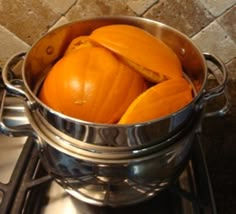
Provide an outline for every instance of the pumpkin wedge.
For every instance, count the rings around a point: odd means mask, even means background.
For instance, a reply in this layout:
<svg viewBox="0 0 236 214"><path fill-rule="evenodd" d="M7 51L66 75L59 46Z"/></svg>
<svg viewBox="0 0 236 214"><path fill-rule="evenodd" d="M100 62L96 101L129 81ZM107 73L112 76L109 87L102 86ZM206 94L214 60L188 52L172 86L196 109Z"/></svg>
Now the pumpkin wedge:
<svg viewBox="0 0 236 214"><path fill-rule="evenodd" d="M179 110L186 105L192 100L192 89L188 82L183 78L177 78L168 80L151 87L135 99L129 107L121 118L118 124L127 124L143 122L155 119L166 116L175 112Z"/></svg>
<svg viewBox="0 0 236 214"><path fill-rule="evenodd" d="M38 97L48 106L55 110L64 114L75 118L92 122L105 123L116 123L120 118L133 100L145 90L146 90L146 83L144 79L140 74L133 70L128 66L119 61L113 53L102 47L84 47L61 58L53 67L49 72L43 84Z"/></svg>
<svg viewBox="0 0 236 214"><path fill-rule="evenodd" d="M129 25L123 25L118 24L116 25L109 25L98 28L93 31L89 37L92 40L112 51L122 57L124 61L126 60L128 64L135 68L145 76L148 80L156 82L160 82L164 80L183 76L182 75L182 69L181 64L177 56L171 48L159 39L155 37L149 33L137 27Z"/></svg>

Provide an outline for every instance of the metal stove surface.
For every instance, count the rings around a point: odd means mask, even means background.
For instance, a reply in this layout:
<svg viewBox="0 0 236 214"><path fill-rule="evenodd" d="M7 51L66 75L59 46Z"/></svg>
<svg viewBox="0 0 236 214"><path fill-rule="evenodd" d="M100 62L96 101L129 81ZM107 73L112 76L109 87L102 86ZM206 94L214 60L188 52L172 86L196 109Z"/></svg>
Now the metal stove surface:
<svg viewBox="0 0 236 214"><path fill-rule="evenodd" d="M154 213L167 214L216 214L213 196L201 145L200 135L196 135L195 141L193 147L191 158L187 167L180 177L177 183L163 191L154 198L144 202L130 206L116 208L108 207L99 207L90 205L73 198L64 191L47 173L41 163L37 151L36 144L32 138L26 137L10 137L0 134L0 214L14 214L18 213L29 214L39 213L44 214L58 213L82 214L134 213L140 214L143 213L150 214ZM8 98L7 104L4 108L4 120L9 126L23 124L27 123L22 105L12 98Z"/></svg>

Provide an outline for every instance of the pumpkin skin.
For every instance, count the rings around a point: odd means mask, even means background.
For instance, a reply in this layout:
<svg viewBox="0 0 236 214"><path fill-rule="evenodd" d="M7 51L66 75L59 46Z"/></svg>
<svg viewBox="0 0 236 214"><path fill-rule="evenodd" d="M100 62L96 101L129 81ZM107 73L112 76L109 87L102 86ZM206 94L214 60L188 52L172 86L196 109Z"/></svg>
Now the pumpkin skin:
<svg viewBox="0 0 236 214"><path fill-rule="evenodd" d="M174 78L178 77L182 77L183 73L181 64L177 56L172 49L163 42L157 38L145 31L141 29L134 26L128 25L116 24L118 25L110 25L98 28L93 31L89 37L92 40L105 47L115 53L119 55L131 66L133 65L140 72L149 80L157 83L165 80Z"/></svg>
<svg viewBox="0 0 236 214"><path fill-rule="evenodd" d="M142 76L116 58L114 54L102 47L84 47L77 51L73 51L60 59L49 72L43 84L38 97L48 106L57 111L72 117L87 121L101 123L114 123L118 121L133 100L147 88L146 83Z"/></svg>
<svg viewBox="0 0 236 214"><path fill-rule="evenodd" d="M192 92L192 88L185 78L176 78L174 79L168 80L153 86L148 89L134 100L129 107L120 120L118 124L125 124L145 122L163 117L173 113L179 110L189 103L190 103L193 97Z"/></svg>

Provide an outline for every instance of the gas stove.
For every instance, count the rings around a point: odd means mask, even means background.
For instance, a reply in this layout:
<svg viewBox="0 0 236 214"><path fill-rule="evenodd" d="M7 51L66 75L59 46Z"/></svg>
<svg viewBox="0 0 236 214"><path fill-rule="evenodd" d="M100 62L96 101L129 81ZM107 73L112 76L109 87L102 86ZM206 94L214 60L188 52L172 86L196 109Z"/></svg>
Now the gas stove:
<svg viewBox="0 0 236 214"><path fill-rule="evenodd" d="M153 198L138 204L120 207L101 207L87 204L72 197L60 186L52 178L46 171L40 160L37 150L37 146L33 138L29 137L10 137L0 134L0 214L14 214L18 213L29 214L40 213L45 214L58 213L56 214L65 213L75 214L120 213L145 213L150 214L154 213L167 214L215 214L216 210L210 182L204 157L204 154L201 145L201 134L197 133L194 141L190 159L188 165L179 178L177 182L161 192ZM24 115L24 109L18 98L8 97L4 107L3 116L4 122L10 126L15 126L29 123Z"/></svg>

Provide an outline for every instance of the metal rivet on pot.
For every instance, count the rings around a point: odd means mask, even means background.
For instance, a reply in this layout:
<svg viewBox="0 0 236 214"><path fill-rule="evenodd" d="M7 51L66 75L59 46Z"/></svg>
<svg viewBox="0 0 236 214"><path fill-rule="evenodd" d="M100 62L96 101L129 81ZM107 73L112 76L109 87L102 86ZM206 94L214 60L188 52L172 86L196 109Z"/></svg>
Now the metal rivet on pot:
<svg viewBox="0 0 236 214"><path fill-rule="evenodd" d="M186 53L186 50L183 48L180 49L180 53L183 57Z"/></svg>
<svg viewBox="0 0 236 214"><path fill-rule="evenodd" d="M48 46L46 50L46 53L49 55L53 54L54 50L55 49L51 46Z"/></svg>

